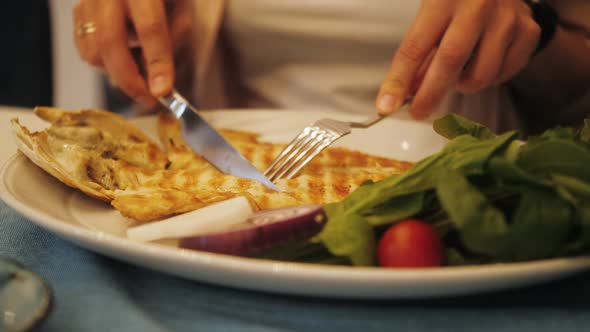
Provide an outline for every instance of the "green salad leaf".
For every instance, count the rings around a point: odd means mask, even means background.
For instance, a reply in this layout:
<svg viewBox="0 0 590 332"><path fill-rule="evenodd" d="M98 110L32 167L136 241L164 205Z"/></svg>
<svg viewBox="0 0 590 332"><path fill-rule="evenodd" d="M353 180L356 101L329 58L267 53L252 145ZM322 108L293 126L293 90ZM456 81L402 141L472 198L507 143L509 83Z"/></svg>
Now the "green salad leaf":
<svg viewBox="0 0 590 332"><path fill-rule="evenodd" d="M573 210L571 206L559 197L555 190L542 189L534 187L523 187L522 192L518 206L512 217L511 227L511 255L516 260L528 260L539 259L552 256L557 253L573 226Z"/></svg>
<svg viewBox="0 0 590 332"><path fill-rule="evenodd" d="M328 222L322 231L316 236L314 244L321 243L333 256L345 259L356 265L370 265L375 263L375 244L380 233L390 225L407 218L420 218L434 224L444 242L449 264L468 264L472 262L497 262L530 260L585 253L590 250L590 149L590 120L580 131L562 127L550 130L525 142L517 140L517 133L512 131L498 136L484 126L452 114L435 121L433 129L450 140L442 150L416 163L405 173L362 185L341 202L325 206Z"/></svg>
<svg viewBox="0 0 590 332"><path fill-rule="evenodd" d="M583 142L586 143L590 144L590 121L589 119L585 119L584 121L584 125L580 131L578 135L578 139Z"/></svg>
<svg viewBox="0 0 590 332"><path fill-rule="evenodd" d="M446 177L439 181L436 191L442 206L458 229L466 247L472 251L478 253L506 257L511 252L508 245L509 239L509 227L501 210L493 206L484 194L470 184L465 176L456 172L449 172Z"/></svg>
<svg viewBox="0 0 590 332"><path fill-rule="evenodd" d="M362 216L355 214L338 214L333 216L318 237L330 251L335 255L348 257L354 265L370 265L374 264L375 236L372 228Z"/></svg>
<svg viewBox="0 0 590 332"><path fill-rule="evenodd" d="M479 139L490 139L496 136L491 130L486 127L454 114L450 114L434 122L433 129L440 135L448 139L452 139L461 135L469 135Z"/></svg>
<svg viewBox="0 0 590 332"><path fill-rule="evenodd" d="M560 137L554 137L550 138L538 139L522 146L518 157L517 164L532 175L546 177L552 174L558 174L570 176L581 179L585 181L590 181L590 151L580 143L572 139L564 139Z"/></svg>

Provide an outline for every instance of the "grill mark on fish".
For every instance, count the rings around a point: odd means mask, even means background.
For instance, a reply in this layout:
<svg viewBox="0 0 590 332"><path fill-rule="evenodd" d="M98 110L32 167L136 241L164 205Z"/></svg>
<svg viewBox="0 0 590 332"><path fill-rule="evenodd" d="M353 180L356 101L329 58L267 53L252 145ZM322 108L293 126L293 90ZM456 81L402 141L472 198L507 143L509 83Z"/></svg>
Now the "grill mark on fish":
<svg viewBox="0 0 590 332"><path fill-rule="evenodd" d="M340 174L332 174L332 185L333 193L335 193L331 196L339 197L343 197L347 196L350 191L350 184L348 180L344 175ZM330 197L329 201L332 201L332 197Z"/></svg>
<svg viewBox="0 0 590 332"><path fill-rule="evenodd" d="M101 157L105 159L118 159L114 156L114 152L111 150L106 150L101 153Z"/></svg>
<svg viewBox="0 0 590 332"><path fill-rule="evenodd" d="M253 164L255 164L256 158L258 154L257 154L255 149L251 146L247 145L241 149L241 152L244 157L245 158Z"/></svg>
<svg viewBox="0 0 590 332"><path fill-rule="evenodd" d="M265 169L269 167L279 153L275 147L271 146L267 147L265 147L265 152L262 159L263 159L262 163L263 163L262 168Z"/></svg>
<svg viewBox="0 0 590 332"><path fill-rule="evenodd" d="M143 140L139 137L134 134L130 134L127 136L132 142L139 143L143 142Z"/></svg>
<svg viewBox="0 0 590 332"><path fill-rule="evenodd" d="M307 197L306 192L306 183L302 182L300 177L296 177L291 179L290 179L286 182L291 190L290 191L290 192L297 201L305 202Z"/></svg>
<svg viewBox="0 0 590 332"><path fill-rule="evenodd" d="M323 176L324 181L323 184L322 201L322 202L326 202L330 200L329 199L330 191L333 185L333 180L332 173L325 173Z"/></svg>
<svg viewBox="0 0 590 332"><path fill-rule="evenodd" d="M325 188L324 184L318 181L313 181L312 177L306 176L307 182L307 186L309 189L310 200L311 202L315 202L324 201L325 189Z"/></svg>
<svg viewBox="0 0 590 332"><path fill-rule="evenodd" d="M351 165L367 166L368 164L369 158L365 154L355 153L351 153L353 154L349 154L349 161Z"/></svg>

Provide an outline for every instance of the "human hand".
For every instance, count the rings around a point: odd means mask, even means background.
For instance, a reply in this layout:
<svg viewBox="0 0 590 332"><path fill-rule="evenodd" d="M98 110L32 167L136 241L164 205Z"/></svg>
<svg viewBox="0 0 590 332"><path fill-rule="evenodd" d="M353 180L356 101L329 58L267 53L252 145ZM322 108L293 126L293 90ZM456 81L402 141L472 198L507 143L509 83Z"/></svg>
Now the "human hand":
<svg viewBox="0 0 590 332"><path fill-rule="evenodd" d="M174 79L172 46L170 40L166 16L165 1L161 0L80 0L74 9L73 15L75 31L75 40L78 51L83 60L92 65L104 70L113 84L142 105L149 107L156 105L156 98L165 95L171 91ZM137 34L137 41L141 47L145 69L147 73L147 82L142 75L129 47L130 37L130 24Z"/></svg>
<svg viewBox="0 0 590 332"><path fill-rule="evenodd" d="M479 91L490 86L506 82L524 68L536 49L540 34L540 28L534 20L529 6L523 0L423 0L417 16L406 35L394 57L390 68L378 94L376 106L380 114L389 114L396 111L410 95L413 95L409 113L416 119L422 119L432 114L450 89L454 89L466 93Z"/></svg>

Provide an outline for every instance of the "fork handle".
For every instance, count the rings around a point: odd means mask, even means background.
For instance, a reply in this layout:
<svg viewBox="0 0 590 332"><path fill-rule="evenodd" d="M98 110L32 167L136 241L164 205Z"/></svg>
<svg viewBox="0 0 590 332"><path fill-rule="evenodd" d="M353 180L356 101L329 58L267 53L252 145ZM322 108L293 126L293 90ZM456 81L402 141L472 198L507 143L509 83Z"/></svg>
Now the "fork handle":
<svg viewBox="0 0 590 332"><path fill-rule="evenodd" d="M362 122L348 122L349 126L352 128L367 128L377 123L389 115L385 115L375 114L366 120ZM409 96L411 97L406 98L404 105L399 109L408 107L410 102L412 101L413 97Z"/></svg>
<svg viewBox="0 0 590 332"><path fill-rule="evenodd" d="M373 116L362 122L349 122L350 127L353 128L366 128L372 126L372 125L377 123L387 116L379 115L381 114L377 114Z"/></svg>

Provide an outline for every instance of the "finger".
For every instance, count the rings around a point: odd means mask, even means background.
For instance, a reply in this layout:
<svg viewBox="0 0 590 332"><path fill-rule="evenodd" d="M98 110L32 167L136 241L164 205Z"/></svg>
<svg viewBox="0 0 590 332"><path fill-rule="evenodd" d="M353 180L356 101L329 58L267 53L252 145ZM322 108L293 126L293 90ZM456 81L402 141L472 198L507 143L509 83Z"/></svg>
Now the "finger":
<svg viewBox="0 0 590 332"><path fill-rule="evenodd" d="M389 114L397 110L403 103L410 91L414 83L420 68L427 59L429 55L440 39L448 25L450 18L450 14L446 15L443 13L450 12L446 7L441 7L442 1L428 1L423 4L415 20L403 40L392 61L391 66L384 81L381 86L376 103L376 107L381 114Z"/></svg>
<svg viewBox="0 0 590 332"><path fill-rule="evenodd" d="M102 52L102 60L112 82L128 95L146 106L154 106L155 100L150 94L146 84L140 73L127 45L126 9L123 3L119 0L101 0L102 9L101 14L101 26L108 26L108 29L102 29L100 36L100 45Z"/></svg>
<svg viewBox="0 0 590 332"><path fill-rule="evenodd" d="M166 95L172 90L174 70L172 48L169 35L164 4L161 0L128 0L129 9L142 50L149 79L149 85L151 93L156 97L160 97Z"/></svg>
<svg viewBox="0 0 590 332"><path fill-rule="evenodd" d="M490 23L487 27L482 38L479 43L474 56L470 61L468 66L463 72L460 80L455 87L457 90L466 93L475 92L484 89L493 84L498 78L500 74L505 56L518 26L518 15L511 10L502 8L496 11L497 14L490 19Z"/></svg>
<svg viewBox="0 0 590 332"><path fill-rule="evenodd" d="M505 56L505 61L498 78L495 84L500 84L506 82L517 74L528 64L536 49L540 36L541 32L540 28L533 19L526 17L522 17L515 37Z"/></svg>
<svg viewBox="0 0 590 332"><path fill-rule="evenodd" d="M432 113L458 79L465 65L471 56L486 24L486 14L489 13L488 2L474 1L469 1L455 16L446 32L421 85L410 107L410 114L417 119L423 119Z"/></svg>
<svg viewBox="0 0 590 332"><path fill-rule="evenodd" d="M98 33L99 29L97 25L97 22L93 17L96 12L94 7L95 1L81 0L83 1L78 2L73 11L73 25L74 41L80 56L84 61L91 65L98 67L102 67L102 61L98 46ZM81 29L82 24L93 23L96 27L96 31L93 33L84 34Z"/></svg>
<svg viewBox="0 0 590 332"><path fill-rule="evenodd" d="M430 66L438 48L436 46L431 52L425 61L420 67L412 84L408 94L409 95L406 99L413 97L416 93L423 81L427 71Z"/></svg>

